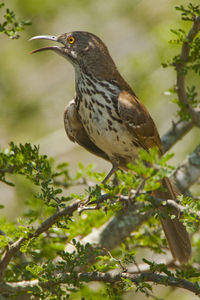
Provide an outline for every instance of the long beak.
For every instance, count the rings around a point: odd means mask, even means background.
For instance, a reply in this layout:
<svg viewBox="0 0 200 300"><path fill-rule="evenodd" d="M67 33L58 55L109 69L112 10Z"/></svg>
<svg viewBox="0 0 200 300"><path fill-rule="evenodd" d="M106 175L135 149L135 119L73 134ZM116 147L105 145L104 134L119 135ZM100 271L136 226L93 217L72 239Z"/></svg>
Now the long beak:
<svg viewBox="0 0 200 300"><path fill-rule="evenodd" d="M43 35L39 36L35 36L30 39L30 41L33 40L40 39L44 39L53 41L61 43L62 42L58 40L58 37L54 36L46 35ZM62 47L56 46L47 46L49 47L45 47L37 49L32 51L31 54L35 54L34 53L43 51L48 50L52 50L56 51L61 52Z"/></svg>

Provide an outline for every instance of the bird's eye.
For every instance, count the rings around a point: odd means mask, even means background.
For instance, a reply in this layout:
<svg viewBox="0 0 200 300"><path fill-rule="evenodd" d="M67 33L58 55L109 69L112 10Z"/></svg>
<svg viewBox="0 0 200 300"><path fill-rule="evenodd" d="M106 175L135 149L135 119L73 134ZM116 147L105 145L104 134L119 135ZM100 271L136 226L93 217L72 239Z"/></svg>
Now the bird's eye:
<svg viewBox="0 0 200 300"><path fill-rule="evenodd" d="M70 44L73 44L75 42L75 38L73 36L69 36L67 40Z"/></svg>

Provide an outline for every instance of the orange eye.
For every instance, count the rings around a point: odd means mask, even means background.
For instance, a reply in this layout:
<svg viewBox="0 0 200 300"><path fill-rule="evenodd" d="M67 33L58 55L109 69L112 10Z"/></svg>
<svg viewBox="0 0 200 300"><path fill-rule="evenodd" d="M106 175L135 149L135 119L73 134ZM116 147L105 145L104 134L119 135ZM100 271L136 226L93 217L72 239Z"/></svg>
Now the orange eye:
<svg viewBox="0 0 200 300"><path fill-rule="evenodd" d="M67 40L70 44L73 44L75 42L75 38L73 36L69 36Z"/></svg>

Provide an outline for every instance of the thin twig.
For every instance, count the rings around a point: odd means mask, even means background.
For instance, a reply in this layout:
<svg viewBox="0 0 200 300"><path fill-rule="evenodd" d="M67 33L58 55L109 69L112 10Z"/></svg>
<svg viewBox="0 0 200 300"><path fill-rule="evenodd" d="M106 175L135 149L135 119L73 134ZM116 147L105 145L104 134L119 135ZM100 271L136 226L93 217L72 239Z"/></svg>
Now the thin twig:
<svg viewBox="0 0 200 300"><path fill-rule="evenodd" d="M113 257L110 251L105 248L102 249L105 250L110 257L110 258L118 263L121 268L123 272L127 272L127 267L124 266L121 260L117 259Z"/></svg>
<svg viewBox="0 0 200 300"><path fill-rule="evenodd" d="M65 182L58 180L53 179L55 180L53 181L55 185L60 186L61 186L66 189L68 189L68 188L81 185L92 186L92 183L86 180L88 179L85 178L81 178L80 180L74 181Z"/></svg>
<svg viewBox="0 0 200 300"><path fill-rule="evenodd" d="M94 207L86 206L82 206L78 208L78 212L80 216L82 213L82 212L86 211L99 210L101 207L101 205L99 204Z"/></svg>
<svg viewBox="0 0 200 300"><path fill-rule="evenodd" d="M140 263L139 265L131 265L127 267L127 272L131 274L137 274L146 273L150 272L150 266L148 264L144 263ZM156 261L156 264L164 264L166 267L171 268L176 268L181 267L173 261L175 260L173 259L169 258L171 259L161 259L158 261Z"/></svg>

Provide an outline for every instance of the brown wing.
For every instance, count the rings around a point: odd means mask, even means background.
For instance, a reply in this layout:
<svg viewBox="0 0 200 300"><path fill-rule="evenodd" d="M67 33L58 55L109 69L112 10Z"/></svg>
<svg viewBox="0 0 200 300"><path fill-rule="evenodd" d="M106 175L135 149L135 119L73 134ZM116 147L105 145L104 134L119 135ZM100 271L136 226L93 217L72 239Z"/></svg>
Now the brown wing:
<svg viewBox="0 0 200 300"><path fill-rule="evenodd" d="M109 160L108 156L91 141L81 122L76 109L75 102L73 99L67 106L65 109L64 116L64 125L67 135L72 142L76 142L77 143L81 146L83 147L90 152L104 159L109 161Z"/></svg>
<svg viewBox="0 0 200 300"><path fill-rule="evenodd" d="M128 129L136 138L138 143L146 150L150 149L149 148L157 146L162 154L161 141L156 127L150 115L142 103L140 103L136 96L131 95L127 92L123 91L119 96L118 105L119 112L122 119L125 123ZM185 227L179 219L179 211L174 210L170 213L176 215L176 219L171 219L166 208L163 207L159 209L165 216L163 219L161 216L161 222L172 253L175 259L177 259L182 263L186 263L191 255L191 248L190 239ZM154 196L163 199L176 199L176 193L171 183L168 178L162 179L162 184L165 188L165 191L157 190L153 192Z"/></svg>
<svg viewBox="0 0 200 300"><path fill-rule="evenodd" d="M156 127L149 113L142 103L137 99L137 97L125 91L122 91L119 96L118 101L118 108L120 116L126 125L128 130L133 134L140 146L146 150L157 146L161 155L162 151L161 141Z"/></svg>

